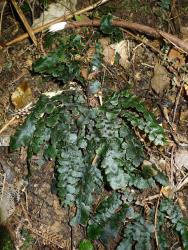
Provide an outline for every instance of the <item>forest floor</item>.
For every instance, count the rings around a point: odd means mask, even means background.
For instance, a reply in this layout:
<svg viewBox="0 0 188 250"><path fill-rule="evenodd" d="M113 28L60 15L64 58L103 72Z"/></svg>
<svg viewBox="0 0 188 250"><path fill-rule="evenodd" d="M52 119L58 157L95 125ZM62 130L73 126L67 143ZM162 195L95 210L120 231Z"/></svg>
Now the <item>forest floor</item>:
<svg viewBox="0 0 188 250"><path fill-rule="evenodd" d="M58 81L50 78L45 78L41 75L32 73L32 65L36 59L46 54L49 50L45 48L45 33L36 35L40 45L36 48L29 39L17 43L8 47L3 45L25 32L20 20L12 14L12 9L7 5L4 14L2 26L0 57L0 171L1 177L0 189L1 193L4 185L7 189L2 200L7 200L4 205L5 214L6 226L10 232L15 246L20 250L29 249L78 249L79 241L85 237L85 229L81 226L71 227L69 223L75 212L75 207L69 208L62 207L54 189L54 169L55 165L54 161L43 162L38 156L32 159L31 175L28 180L27 152L25 147L11 153L9 147L10 137L14 134L18 126L22 124L30 110L30 102L33 107L41 94L45 92L62 90L62 86ZM186 198L188 194L187 184L188 164L188 108L188 86L187 55L168 41L157 39L135 32L124 30L123 47L119 49L120 60L118 64L112 63L114 56L114 50L109 45L103 45L106 50L105 61L102 72L109 79L103 82L103 89L121 90L128 87L141 99L146 103L148 109L153 112L157 120L165 129L167 144L163 147L152 146L144 142L147 153L151 162L155 162L160 169L168 176L170 184L164 195L168 198L173 197L174 202L179 205L185 217L188 217L188 202ZM166 1L149 1L145 0L139 1L118 0L111 1L95 9L90 13L90 17L101 17L109 13L122 19L142 24L168 32L180 38L188 41L188 4L184 1L176 1L176 7L167 8L156 3ZM182 249L177 236L167 232L171 249ZM139 197L143 200L156 195L155 190L145 190ZM91 1L78 1L77 9L83 8L91 4ZM149 207L156 206L157 200L153 199L148 203ZM100 242L95 242L96 249L105 249ZM112 242L108 248L114 250L116 243ZM8 196L9 192L13 195Z"/></svg>

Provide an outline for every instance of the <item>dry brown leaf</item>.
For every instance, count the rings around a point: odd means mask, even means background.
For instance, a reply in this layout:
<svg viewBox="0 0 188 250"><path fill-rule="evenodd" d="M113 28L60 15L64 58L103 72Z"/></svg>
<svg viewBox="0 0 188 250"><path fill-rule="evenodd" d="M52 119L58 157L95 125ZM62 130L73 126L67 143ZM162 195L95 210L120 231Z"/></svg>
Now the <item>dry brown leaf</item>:
<svg viewBox="0 0 188 250"><path fill-rule="evenodd" d="M114 63L115 57L115 53L114 48L113 50L110 46L110 38L102 38L100 39L99 40L99 41L102 47L103 51L103 57L104 55L103 59L105 63L106 62L108 64L113 65Z"/></svg>
<svg viewBox="0 0 188 250"><path fill-rule="evenodd" d="M185 57L177 50L173 48L172 48L169 53L168 56L169 59L174 63L174 67L177 69L185 65Z"/></svg>
<svg viewBox="0 0 188 250"><path fill-rule="evenodd" d="M162 187L161 189L161 193L167 198L173 198L174 192L174 191L173 187L169 186L165 186L167 187Z"/></svg>
<svg viewBox="0 0 188 250"><path fill-rule="evenodd" d="M129 59L129 49L128 42L125 40L124 40L120 42L115 44L112 44L111 47L115 50L115 54L118 53L120 57L119 60L119 64L125 69L127 69L128 68L130 64ZM115 60L115 55L114 58Z"/></svg>
<svg viewBox="0 0 188 250"><path fill-rule="evenodd" d="M110 43L111 40L108 36L107 38L103 38L99 39L99 43L100 43L103 49L105 49L105 47L106 47L111 44Z"/></svg>
<svg viewBox="0 0 188 250"><path fill-rule="evenodd" d="M115 57L118 52L119 58L119 63L122 67L126 69L130 64L129 59L128 61L129 55L129 51L128 42L125 40L118 42L120 43L111 44L110 46L110 39L108 38L103 38L99 40L99 41L103 49L103 56L104 61L108 64L113 65L115 61Z"/></svg>
<svg viewBox="0 0 188 250"><path fill-rule="evenodd" d="M161 65L158 63L157 63L154 68L154 74L152 79L151 80L151 86L154 91L158 94L162 94L164 91L165 90L169 87L170 83L170 78L168 76L168 72L165 67Z"/></svg>
<svg viewBox="0 0 188 250"><path fill-rule="evenodd" d="M19 109L24 107L31 102L33 97L32 95L32 91L30 87L27 82L21 82L16 89L12 94L11 96L11 100L15 108L15 109Z"/></svg>
<svg viewBox="0 0 188 250"><path fill-rule="evenodd" d="M103 59L105 63L106 62L108 64L113 65L115 60L115 50L109 46L106 46L103 51L103 57L104 55Z"/></svg>

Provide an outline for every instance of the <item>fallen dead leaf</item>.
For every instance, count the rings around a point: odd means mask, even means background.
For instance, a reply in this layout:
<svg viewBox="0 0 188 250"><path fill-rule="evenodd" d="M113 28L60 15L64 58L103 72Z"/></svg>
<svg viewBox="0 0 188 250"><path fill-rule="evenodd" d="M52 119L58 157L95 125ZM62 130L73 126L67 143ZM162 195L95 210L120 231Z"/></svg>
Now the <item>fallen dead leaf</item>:
<svg viewBox="0 0 188 250"><path fill-rule="evenodd" d="M105 63L106 62L108 64L113 65L115 61L115 50L109 46L106 46L103 51L103 57L104 55L103 59Z"/></svg>
<svg viewBox="0 0 188 250"><path fill-rule="evenodd" d="M174 192L174 191L173 187L169 186L166 186L161 188L161 193L167 198L173 198Z"/></svg>
<svg viewBox="0 0 188 250"><path fill-rule="evenodd" d="M107 64L113 65L114 63L115 57L115 53L114 48L113 50L110 46L110 38L102 38L100 39L99 40L99 41L102 47L103 51L103 56L104 56L103 58L104 62L109 63Z"/></svg>
<svg viewBox="0 0 188 250"><path fill-rule="evenodd" d="M185 65L185 57L177 50L173 48L169 51L168 57L170 60L171 61L174 63L174 67L177 69L178 69L183 66Z"/></svg>
<svg viewBox="0 0 188 250"><path fill-rule="evenodd" d="M120 58L119 59L119 64L125 69L127 69L128 68L130 64L129 59L129 50L128 41L125 40L121 41L119 43L113 44L109 47L112 47L115 51L115 56L117 52L118 53Z"/></svg>
<svg viewBox="0 0 188 250"><path fill-rule="evenodd" d="M154 91L158 94L161 94L169 87L170 83L170 78L168 76L168 72L165 67L161 65L158 63L157 63L154 68L154 74L152 79L151 80L151 86Z"/></svg>
<svg viewBox="0 0 188 250"><path fill-rule="evenodd" d="M110 45L110 43L111 39L108 37L104 38L99 39L99 43L100 43L103 49L105 49L106 46Z"/></svg>
<svg viewBox="0 0 188 250"><path fill-rule="evenodd" d="M32 91L30 87L27 82L21 82L16 89L12 94L11 96L11 100L16 110L17 109L24 108L25 106L31 102L33 97L32 95Z"/></svg>
<svg viewBox="0 0 188 250"><path fill-rule="evenodd" d="M103 49L103 58L106 63L112 65L114 64L116 55L118 54L119 56L119 63L124 69L128 69L127 68L130 64L129 59L128 61L129 55L129 51L128 42L125 40L123 40L119 42L114 44L110 44L110 39L108 38L103 38L99 40L99 41Z"/></svg>

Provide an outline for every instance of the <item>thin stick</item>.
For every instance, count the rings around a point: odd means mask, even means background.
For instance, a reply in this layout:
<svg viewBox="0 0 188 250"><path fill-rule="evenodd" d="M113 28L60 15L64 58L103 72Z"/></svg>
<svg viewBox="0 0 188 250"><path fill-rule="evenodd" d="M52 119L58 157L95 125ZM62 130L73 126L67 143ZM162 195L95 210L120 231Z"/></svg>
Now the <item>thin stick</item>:
<svg viewBox="0 0 188 250"><path fill-rule="evenodd" d="M176 189L176 193L178 191L183 187L188 184L188 175L186 175L180 182L177 186Z"/></svg>
<svg viewBox="0 0 188 250"><path fill-rule="evenodd" d="M23 72L15 79L11 82L9 84L11 85L23 77L27 72L25 72L27 71Z"/></svg>
<svg viewBox="0 0 188 250"><path fill-rule="evenodd" d="M174 109L173 114L172 124L174 124L175 119L176 115L177 107L178 107L181 95L185 82L184 79L181 84L181 86L177 96Z"/></svg>
<svg viewBox="0 0 188 250"><path fill-rule="evenodd" d="M0 130L0 134L10 126L8 125L11 125L17 117L18 116L13 116L15 117L11 118L11 120L6 123Z"/></svg>
<svg viewBox="0 0 188 250"><path fill-rule="evenodd" d="M157 202L155 210L154 221L154 232L156 241L157 249L159 249L159 244L157 230L157 223L158 209L160 200L160 196L159 195Z"/></svg>
<svg viewBox="0 0 188 250"><path fill-rule="evenodd" d="M177 145L173 145L172 148L171 152L170 167L171 172L170 175L170 183L173 188L174 186L174 175L175 171L174 166L174 154L176 146Z"/></svg>
<svg viewBox="0 0 188 250"><path fill-rule="evenodd" d="M101 0L97 2L96 3L89 6L83 9L77 11L72 14L68 15L69 16L64 16L57 18L50 22L37 28L33 29L33 32L36 33L40 32L46 29L52 25L57 23L60 22L65 21L70 19L76 15L79 15L92 10L99 6L104 4L110 1L111 0ZM28 33L26 33L18 37L7 43L6 42L6 46L9 46L16 43L21 41L29 37Z"/></svg>
<svg viewBox="0 0 188 250"><path fill-rule="evenodd" d="M152 200L160 198L162 195L163 194L155 194L157 195L150 196L146 198L143 200L144 202L148 201L152 201Z"/></svg>
<svg viewBox="0 0 188 250"><path fill-rule="evenodd" d="M5 0L1 11L0 20L0 38L2 34L2 26L3 16L4 10L7 4L7 0L6 2Z"/></svg>
<svg viewBox="0 0 188 250"><path fill-rule="evenodd" d="M24 14L19 6L16 1L17 0L11 0L12 3L22 22L23 22L23 24L25 27L31 39L37 48L37 40L34 33L27 20Z"/></svg>
<svg viewBox="0 0 188 250"><path fill-rule="evenodd" d="M96 154L93 159L92 162L92 164L90 165L95 166L95 164L96 164L99 157L97 154Z"/></svg>

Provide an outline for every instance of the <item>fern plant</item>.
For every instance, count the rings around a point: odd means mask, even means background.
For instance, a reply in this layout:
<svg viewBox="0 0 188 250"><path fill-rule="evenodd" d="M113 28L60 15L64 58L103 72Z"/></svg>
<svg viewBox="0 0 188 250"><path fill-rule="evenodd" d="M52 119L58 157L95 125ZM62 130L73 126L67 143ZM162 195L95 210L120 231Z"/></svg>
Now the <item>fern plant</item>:
<svg viewBox="0 0 188 250"><path fill-rule="evenodd" d="M145 157L143 146L130 128L131 124L148 134L149 138L153 140L154 143L163 145L165 141L163 130L156 122L153 116L146 109L143 104L133 95L126 91L115 93L108 97L102 108L89 108L87 102L82 93L72 91L51 97L43 95L39 100L29 116L26 119L24 123L17 131L15 135L11 140L11 148L16 149L22 146L27 146L28 150L28 158L31 159L34 154L42 154L45 159L55 159L57 168L57 184L58 194L64 205L71 205L76 204L77 208L77 213L71 224L86 224L90 218L88 231L91 231L93 221L98 223L106 221L109 218L90 219L92 210L93 200L93 195L99 193L102 187L107 186L116 192L113 196L117 198L111 201L112 205L116 204L109 214L110 217L117 208L123 205L118 192L132 186L141 189L147 188L156 185L157 176L146 178L142 176L142 172L139 167ZM134 112L138 116L142 116L142 127L137 123L130 122L130 116L127 120L125 113ZM110 209L108 202L103 206ZM122 219L122 212L116 217ZM147 128L150 123L151 127Z"/></svg>

